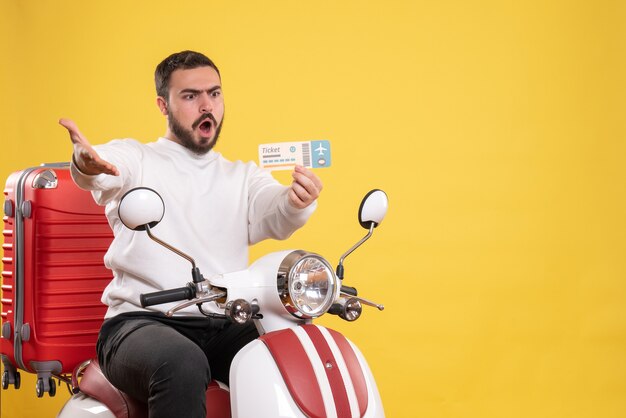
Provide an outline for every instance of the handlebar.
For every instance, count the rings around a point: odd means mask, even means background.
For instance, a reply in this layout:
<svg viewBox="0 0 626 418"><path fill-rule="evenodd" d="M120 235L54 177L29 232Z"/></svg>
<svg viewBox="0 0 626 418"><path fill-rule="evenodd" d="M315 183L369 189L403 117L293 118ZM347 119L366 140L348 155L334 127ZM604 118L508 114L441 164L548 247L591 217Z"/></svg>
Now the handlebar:
<svg viewBox="0 0 626 418"><path fill-rule="evenodd" d="M140 295L140 302L142 307L143 307L184 300L189 300L195 297L196 291L192 284L188 284L187 286L178 288L143 294Z"/></svg>

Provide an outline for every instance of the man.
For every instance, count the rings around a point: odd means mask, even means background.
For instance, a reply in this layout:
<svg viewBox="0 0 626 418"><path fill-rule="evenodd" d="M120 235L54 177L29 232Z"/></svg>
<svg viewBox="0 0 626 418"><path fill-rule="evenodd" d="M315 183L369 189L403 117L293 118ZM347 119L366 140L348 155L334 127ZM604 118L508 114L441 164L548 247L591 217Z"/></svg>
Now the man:
<svg viewBox="0 0 626 418"><path fill-rule="evenodd" d="M71 168L73 178L80 187L91 191L97 203L104 206L115 237L105 257L105 263L115 276L103 293L102 300L109 307L98 339L97 352L103 372L114 385L134 397L148 403L150 417L206 417L205 391L211 378L227 382L230 364L237 351L259 335L253 326L238 326L221 319L203 317L195 306L181 311L172 319L163 314L174 304L166 304L143 309L139 302L139 294L183 286L190 279L190 266L187 261L150 241L146 234L130 231L121 224L117 212L120 198L132 187L143 186L158 190L166 203L166 216L154 229L156 235L194 257L205 276L244 269L248 262L248 246L267 238L285 239L305 223L314 210L322 185L320 179L307 169L297 166L292 174L293 182L289 187L280 185L267 173L252 163L230 162L212 149L217 142L224 116L224 105L220 74L214 63L203 55L189 50L171 55L158 65L155 74L158 107L167 120L166 136L144 145L132 139L116 140L93 148L71 120L61 119L59 123L68 130L74 149Z"/></svg>

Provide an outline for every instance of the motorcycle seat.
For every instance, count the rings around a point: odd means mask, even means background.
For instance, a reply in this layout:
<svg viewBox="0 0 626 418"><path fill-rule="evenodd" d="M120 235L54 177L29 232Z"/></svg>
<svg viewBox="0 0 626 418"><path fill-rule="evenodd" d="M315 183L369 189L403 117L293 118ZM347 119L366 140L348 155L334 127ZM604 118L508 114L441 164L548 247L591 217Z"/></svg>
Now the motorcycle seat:
<svg viewBox="0 0 626 418"><path fill-rule="evenodd" d="M116 418L148 418L148 408L146 404L129 396L112 385L106 378L102 372L97 360L93 359L84 371L79 384L80 391L104 404L114 414ZM230 397L228 387L219 381L212 380L209 385L206 396L207 402L207 418L231 418Z"/></svg>

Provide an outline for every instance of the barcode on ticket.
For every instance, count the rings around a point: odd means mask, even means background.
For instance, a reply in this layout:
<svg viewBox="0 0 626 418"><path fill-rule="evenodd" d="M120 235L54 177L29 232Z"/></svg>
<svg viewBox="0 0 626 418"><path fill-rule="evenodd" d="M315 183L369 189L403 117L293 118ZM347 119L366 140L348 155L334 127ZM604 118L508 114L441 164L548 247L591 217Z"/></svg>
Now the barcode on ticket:
<svg viewBox="0 0 626 418"><path fill-rule="evenodd" d="M301 165L307 168L322 168L331 166L331 157L330 142L327 140L314 140L310 141L285 142L266 144L261 144L258 149L259 155L259 164L261 168L272 170L291 170L296 165Z"/></svg>

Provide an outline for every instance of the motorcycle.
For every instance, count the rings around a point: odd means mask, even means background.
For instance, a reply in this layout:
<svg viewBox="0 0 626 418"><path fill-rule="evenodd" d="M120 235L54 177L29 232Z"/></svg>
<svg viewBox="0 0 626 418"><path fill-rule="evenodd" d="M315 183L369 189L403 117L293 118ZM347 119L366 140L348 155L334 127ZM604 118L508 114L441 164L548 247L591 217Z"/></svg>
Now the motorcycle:
<svg viewBox="0 0 626 418"><path fill-rule="evenodd" d="M339 332L313 324L313 320L327 313L335 315L351 323L361 316L363 304L383 311L384 306L358 296L356 289L343 285L344 259L372 236L375 228L382 222L388 207L387 195L381 190L372 190L364 198L359 207L359 223L369 232L341 256L335 270L321 255L301 250L278 251L264 256L245 270L204 278L193 258L155 236L152 230L164 216L165 208L162 198L151 188L138 188L130 191L121 199L118 215L125 226L135 231L145 231L153 241L188 260L192 266L192 280L184 287L140 295L143 307L172 302L180 302L165 314L170 317L180 310L195 305L205 315L217 315L205 311L202 305L211 304L222 312L219 316L239 324L254 322L261 336L237 352L230 369L230 388L213 380L207 391L207 418L291 417L295 418L350 417L376 418L384 416L382 401L371 370L359 349ZM111 418L147 418L147 407L113 387L103 375L95 359L79 365L72 375L71 391L73 395L58 414L58 418L81 418L90 417Z"/></svg>

